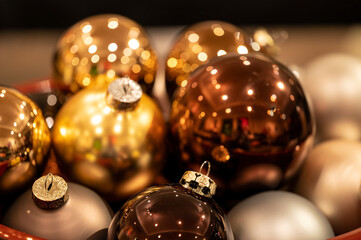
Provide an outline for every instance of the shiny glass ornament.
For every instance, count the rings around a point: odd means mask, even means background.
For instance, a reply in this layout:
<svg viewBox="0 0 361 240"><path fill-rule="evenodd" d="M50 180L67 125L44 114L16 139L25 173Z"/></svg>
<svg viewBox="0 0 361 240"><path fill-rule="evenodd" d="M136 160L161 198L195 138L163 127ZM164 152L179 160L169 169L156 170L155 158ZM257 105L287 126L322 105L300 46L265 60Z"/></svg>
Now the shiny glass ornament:
<svg viewBox="0 0 361 240"><path fill-rule="evenodd" d="M39 178L34 184L31 190L27 191L22 195L11 205L4 218L3 223L12 228L30 234L47 239L67 239L71 240L86 239L102 240L106 238L107 233L107 229L111 221L113 214L109 207L96 193L85 187L74 183L67 183L59 176L49 175Z"/></svg>
<svg viewBox="0 0 361 240"><path fill-rule="evenodd" d="M186 80L190 73L194 71L198 67L209 62L213 58L229 53L233 53L237 52L243 54L254 51L251 45L251 40L242 29L229 23L221 21L203 21L188 27L179 33L177 39L170 50L166 60L166 85L168 96L171 97L178 86L181 86L183 81ZM256 51L261 49L256 46L254 45Z"/></svg>
<svg viewBox="0 0 361 240"><path fill-rule="evenodd" d="M107 14L90 17L82 20L68 29L59 40L57 46L53 63L54 71L54 78L61 89L74 93L83 88L90 85L108 83L117 77L121 77L127 75L142 85L143 91L150 94L155 80L156 64L157 57L152 47L148 36L144 29L138 24L132 20L120 15Z"/></svg>
<svg viewBox="0 0 361 240"><path fill-rule="evenodd" d="M351 55L336 53L330 53L318 57L309 62L305 68L302 84L309 95L314 107L315 117L317 124L317 131L316 135L317 141L323 141L336 138L343 138L353 140L361 140L361 108L358 106L361 101L361 60Z"/></svg>
<svg viewBox="0 0 361 240"><path fill-rule="evenodd" d="M331 226L327 219L318 208L306 199L293 193L282 191L269 191L252 196L239 203L229 212L228 217L234 234L235 240L260 239L265 240L284 240L327 239L335 237Z"/></svg>
<svg viewBox="0 0 361 240"><path fill-rule="evenodd" d="M360 187L361 179L361 143L344 139L326 141L318 145L311 151L306 160L296 184L295 192L311 200L326 216L329 220L334 230L337 235L345 233L355 229L361 227L361 197Z"/></svg>
<svg viewBox="0 0 361 240"><path fill-rule="evenodd" d="M181 156L179 169L197 169L203 161L210 160L214 169L212 177L220 187L216 199L224 208L229 208L242 197L261 191L269 189L275 189L286 185L296 174L313 142L313 134L314 128L310 110L303 91L296 77L284 66L272 59L261 55L247 55L229 54L218 58L201 67L190 76L173 101L170 120L171 131L174 139L175 150Z"/></svg>
<svg viewBox="0 0 361 240"><path fill-rule="evenodd" d="M145 239L151 240L166 239L184 239L233 240L233 234L226 217L222 211L215 202L211 198L215 191L215 183L207 176L197 172L190 171L185 173L179 184L174 184L159 186L154 186L146 189L131 198L125 203L120 211L114 217L108 231L108 240L113 240L117 239L122 240Z"/></svg>
<svg viewBox="0 0 361 240"><path fill-rule="evenodd" d="M123 78L114 80L109 86L90 87L77 93L63 105L56 118L52 133L55 153L61 169L72 180L85 185L95 190L108 200L113 201L127 198L153 183L157 175L162 169L164 161L165 122L162 113L154 101L148 95L143 94L139 85L128 78Z"/></svg>
<svg viewBox="0 0 361 240"><path fill-rule="evenodd" d="M50 145L50 133L41 111L32 100L16 90L5 86L0 86L0 200L4 200L11 195L19 193L31 185L38 175L40 175L47 160L47 156Z"/></svg>

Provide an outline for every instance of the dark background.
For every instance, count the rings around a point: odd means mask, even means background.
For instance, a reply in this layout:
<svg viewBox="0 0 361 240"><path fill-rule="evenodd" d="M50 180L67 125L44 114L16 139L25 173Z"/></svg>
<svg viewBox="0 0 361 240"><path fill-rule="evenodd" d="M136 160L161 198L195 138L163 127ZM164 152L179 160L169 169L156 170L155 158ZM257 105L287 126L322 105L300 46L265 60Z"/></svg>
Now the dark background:
<svg viewBox="0 0 361 240"><path fill-rule="evenodd" d="M238 0L231 1L227 0L211 1L188 0L148 1L130 0L126 1L120 0L0 0L0 30L9 29L50 28L66 28L83 19L90 16L103 13L113 13L122 15L132 19L144 26L157 26L186 25L205 20L221 20L240 25L289 25L322 24L328 25L335 24L349 24L361 22L361 1L357 0L328 1L306 0Z"/></svg>

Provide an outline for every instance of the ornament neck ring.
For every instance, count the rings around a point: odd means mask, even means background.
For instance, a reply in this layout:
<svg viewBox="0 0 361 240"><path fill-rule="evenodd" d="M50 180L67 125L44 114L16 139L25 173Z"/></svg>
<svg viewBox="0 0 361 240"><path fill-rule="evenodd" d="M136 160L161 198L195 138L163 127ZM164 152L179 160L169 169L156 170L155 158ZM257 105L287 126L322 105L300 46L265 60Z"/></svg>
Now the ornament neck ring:
<svg viewBox="0 0 361 240"><path fill-rule="evenodd" d="M124 76L126 77L116 79L109 84L108 89L106 96L106 100L109 105L118 110L126 111L127 110L133 110L137 105L143 93L140 85L135 81L129 78L129 76Z"/></svg>
<svg viewBox="0 0 361 240"><path fill-rule="evenodd" d="M208 197L212 197L215 193L216 189L216 184L213 179L212 179L208 176L210 172L211 165L209 161L204 161L206 162L203 162L200 168L199 172L191 171L186 171L182 177L180 181L180 184L185 188L191 190L196 193L202 196ZM203 168L206 164L208 166L207 175L202 174L201 172Z"/></svg>

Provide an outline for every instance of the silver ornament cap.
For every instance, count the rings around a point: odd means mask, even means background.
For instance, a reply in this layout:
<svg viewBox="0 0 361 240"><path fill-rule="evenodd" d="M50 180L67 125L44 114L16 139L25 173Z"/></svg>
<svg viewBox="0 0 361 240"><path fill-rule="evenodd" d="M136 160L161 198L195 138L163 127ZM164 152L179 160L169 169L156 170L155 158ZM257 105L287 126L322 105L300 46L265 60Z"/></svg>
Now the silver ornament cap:
<svg viewBox="0 0 361 240"><path fill-rule="evenodd" d="M135 108L139 101L143 93L141 86L135 81L126 76L122 78L118 78L111 82L108 87L107 100L108 104L112 105L115 109L122 110L131 110Z"/></svg>
<svg viewBox="0 0 361 240"><path fill-rule="evenodd" d="M69 196L67 183L62 177L54 175L50 173L45 176L41 177L35 181L32 187L32 197L36 205L41 208L46 209L55 209L59 208L65 204L68 200Z"/></svg>
<svg viewBox="0 0 361 240"><path fill-rule="evenodd" d="M184 188L189 189L198 194L202 196L208 197L212 197L215 194L216 190L216 184L212 178L208 177L209 173L210 173L211 165L209 161L205 161L201 166L199 172L191 171L186 171L179 182ZM205 175L201 173L203 168L207 163L208 168L207 173L206 175Z"/></svg>

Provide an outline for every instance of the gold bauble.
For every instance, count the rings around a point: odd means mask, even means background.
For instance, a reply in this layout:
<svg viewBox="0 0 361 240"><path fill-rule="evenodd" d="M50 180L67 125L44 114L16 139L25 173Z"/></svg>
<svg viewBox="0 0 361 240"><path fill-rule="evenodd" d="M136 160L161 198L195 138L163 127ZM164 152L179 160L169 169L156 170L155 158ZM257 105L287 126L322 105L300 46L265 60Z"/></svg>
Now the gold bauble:
<svg viewBox="0 0 361 240"><path fill-rule="evenodd" d="M148 36L143 28L135 22L123 16L111 14L98 15L87 18L77 23L68 29L58 41L53 64L54 70L54 78L61 89L74 93L85 87L96 83L99 84L98 77L102 73L101 82L110 82L117 77L128 75L134 80L140 83L143 89L147 94L151 93L155 78L157 57L150 43Z"/></svg>
<svg viewBox="0 0 361 240"><path fill-rule="evenodd" d="M353 230L357 228L361 227L361 190L360 186L361 180L361 143L357 141L353 141L344 139L327 140L319 144L311 151L306 160L303 167L296 185L295 192L311 200L326 216L329 220L334 230L336 235L342 234Z"/></svg>
<svg viewBox="0 0 361 240"><path fill-rule="evenodd" d="M16 90L11 88L0 86L0 199L4 200L7 195L16 194L29 187L36 178L41 172L45 164L47 154L50 147L50 133L41 111L32 100Z"/></svg>
<svg viewBox="0 0 361 240"><path fill-rule="evenodd" d="M220 21L203 21L188 27L179 33L178 37L170 51L166 60L166 82L167 92L170 98L177 87L182 85L182 82L186 80L190 73L200 66L208 62L215 57L230 53L237 52L244 55L250 51L254 51L251 46L251 39L238 27L229 23Z"/></svg>
<svg viewBox="0 0 361 240"><path fill-rule="evenodd" d="M70 179L92 188L109 200L116 200L125 199L153 183L155 178L162 168L164 160L165 122L162 113L156 104L148 95L139 93L140 87L135 81L129 80L130 84L126 83L127 78L121 78L111 82L107 92L107 86L90 87L82 90L70 98L58 113L53 130L53 141L56 155L60 166ZM116 98L123 95L127 97L123 99Z"/></svg>

